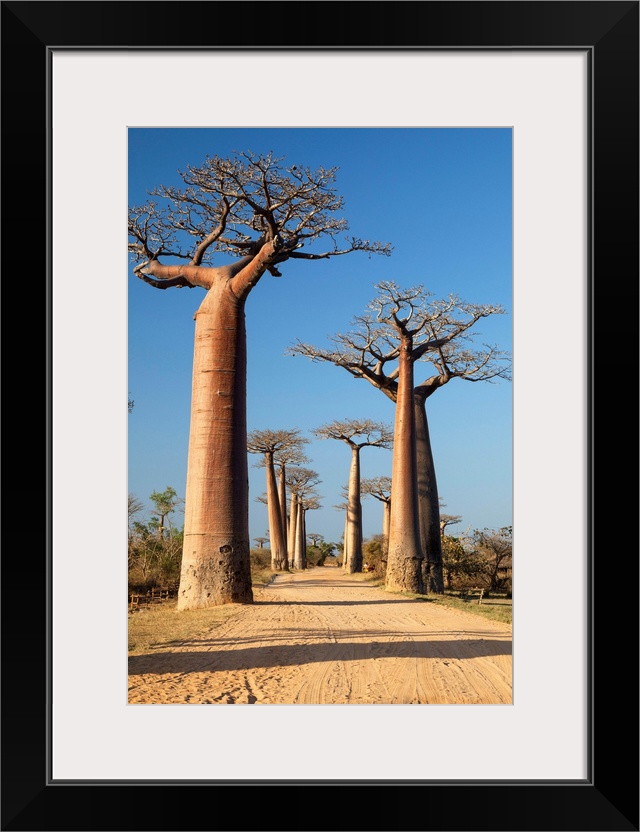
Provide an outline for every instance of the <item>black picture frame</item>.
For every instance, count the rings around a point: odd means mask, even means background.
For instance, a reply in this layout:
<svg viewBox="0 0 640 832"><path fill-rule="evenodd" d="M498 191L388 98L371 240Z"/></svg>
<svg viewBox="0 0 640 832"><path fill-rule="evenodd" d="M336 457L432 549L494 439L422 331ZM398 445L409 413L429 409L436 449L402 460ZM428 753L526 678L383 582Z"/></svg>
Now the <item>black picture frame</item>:
<svg viewBox="0 0 640 832"><path fill-rule="evenodd" d="M26 357L39 371L47 429L32 432L28 465L11 466L12 487L26 507L23 519L9 517L11 545L2 560L3 631L2 636L2 830L8 830L337 830L537 830L541 832L621 832L638 829L638 566L636 529L627 520L637 516L637 501L629 505L629 488L620 486L620 465L628 465L629 436L637 436L637 365L629 366L638 349L627 343L630 333L637 335L638 285L638 2L481 2L213 3L203 2L2 2L3 212L5 287L30 291L5 307L13 321L40 298L42 316L35 327L41 334L24 353L11 350L5 365L12 391L21 390ZM590 734L588 779L581 781L482 781L466 782L290 780L236 781L230 783L141 781L58 783L48 780L50 685L51 460L51 349L50 284L43 293L50 253L49 68L52 49L277 48L587 50L590 63L591 129L589 339L589 569ZM302 20L312 4L324 23L290 26L291 14ZM46 463L34 506L34 461ZM47 516L36 547L33 538L34 514ZM10 403L10 409L37 408L28 389L26 399ZM28 569L20 524L30 524ZM416 723L416 740L430 753L429 738ZM627 437L621 458L620 437Z"/></svg>

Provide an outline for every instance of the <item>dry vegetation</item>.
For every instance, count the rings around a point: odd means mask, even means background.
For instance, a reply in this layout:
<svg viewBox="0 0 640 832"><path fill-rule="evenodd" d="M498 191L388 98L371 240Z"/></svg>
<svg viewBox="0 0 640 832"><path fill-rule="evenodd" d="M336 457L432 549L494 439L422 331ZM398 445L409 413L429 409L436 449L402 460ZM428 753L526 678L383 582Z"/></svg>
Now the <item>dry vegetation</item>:
<svg viewBox="0 0 640 832"><path fill-rule="evenodd" d="M208 609L177 611L177 598L172 598L159 604L140 608L129 612L128 639L128 650L130 655L139 655L153 650L177 645L182 641L196 638L217 627L237 613L239 605L231 604ZM269 550L255 549L251 554L252 583L254 587L264 586L272 580L274 575L271 569Z"/></svg>
<svg viewBox="0 0 640 832"><path fill-rule="evenodd" d="M129 655L137 655L151 652L155 649L178 645L183 641L193 639L203 635L221 624L237 613L237 605L231 604L204 610L177 611L177 599L173 598L160 604L137 610L129 615L128 638Z"/></svg>
<svg viewBox="0 0 640 832"><path fill-rule="evenodd" d="M405 597L412 598L429 603L461 610L492 620L512 625L512 602L510 598L500 597L483 598L481 605L473 601L466 601L461 599L458 592L453 593L447 592L443 595L428 594L424 595L404 592L399 594ZM383 577L377 576L373 574L356 574L349 576L353 579L359 579L371 582L374 585L384 589L385 582Z"/></svg>

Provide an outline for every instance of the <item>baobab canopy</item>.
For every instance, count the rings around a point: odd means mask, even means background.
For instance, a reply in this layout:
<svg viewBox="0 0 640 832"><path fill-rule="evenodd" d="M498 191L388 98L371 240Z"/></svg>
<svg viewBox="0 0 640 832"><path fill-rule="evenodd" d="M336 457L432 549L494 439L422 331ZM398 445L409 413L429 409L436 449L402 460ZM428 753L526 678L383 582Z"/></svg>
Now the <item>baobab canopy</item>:
<svg viewBox="0 0 640 832"><path fill-rule="evenodd" d="M391 245L347 235L349 224L341 214L344 207L342 198L335 189L336 168L319 168L315 170L295 164L285 166L283 157L276 157L272 152L262 155L249 151L236 153L233 158L207 157L200 166L189 165L180 173L185 188L159 185L150 191L152 199L139 206L131 206L129 213L129 250L135 262L134 274L157 288L194 287L211 288L212 273L205 268L213 265L215 253L226 253L242 260L256 256L266 242L274 246L265 269L275 276L281 276L279 266L288 260L316 260L357 251L391 254ZM315 252L306 248L320 239L330 245ZM167 266L160 263L160 258L180 261L177 265Z"/></svg>

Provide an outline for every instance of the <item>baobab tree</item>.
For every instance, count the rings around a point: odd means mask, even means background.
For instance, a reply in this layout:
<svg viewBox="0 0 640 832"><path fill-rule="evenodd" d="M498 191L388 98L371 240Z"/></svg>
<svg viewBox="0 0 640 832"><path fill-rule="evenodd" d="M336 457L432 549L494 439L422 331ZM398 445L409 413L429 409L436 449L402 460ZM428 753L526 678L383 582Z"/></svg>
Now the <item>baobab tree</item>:
<svg viewBox="0 0 640 832"><path fill-rule="evenodd" d="M363 447L371 447L391 449L393 441L393 431L391 426L365 418L338 420L321 426L313 431L317 438L339 440L347 444L351 450L351 460L348 487L348 505L345 544L346 555L344 559L344 568L347 573L362 572L362 512L360 492L360 454Z"/></svg>
<svg viewBox="0 0 640 832"><path fill-rule="evenodd" d="M457 516L444 514L440 513L440 526L441 536L445 534L447 528L451 525L456 525L462 520L462 516Z"/></svg>
<svg viewBox="0 0 640 832"><path fill-rule="evenodd" d="M306 534L303 522L305 509L305 502L316 497L315 486L319 484L320 480L316 471L302 466L289 467L287 474L287 484L290 494L290 508L289 541L292 565L298 568L305 568L304 555L306 548Z"/></svg>
<svg viewBox="0 0 640 832"><path fill-rule="evenodd" d="M287 474L288 466L302 466L310 461L302 449L304 445L309 443L309 439L302 436L296 436L294 441L274 452L274 461L277 471L280 511L284 538L287 543L287 553L289 564L292 560L293 552L289 547L289 529L290 519L288 511L287 482Z"/></svg>
<svg viewBox="0 0 640 832"><path fill-rule="evenodd" d="M288 486L287 473L289 464L299 467L310 460L301 450L301 446L310 441L304 437L298 437L296 443L275 451L273 455L274 465L277 472L279 509L282 523L282 532L286 545L288 566L292 566L294 561L295 529L295 516L291 517L291 511L288 501L287 490ZM256 499L268 507L267 493ZM265 464L264 459L257 464L260 468Z"/></svg>
<svg viewBox="0 0 640 832"><path fill-rule="evenodd" d="M390 513L391 507L391 478L387 476L380 476L372 478L366 478L361 480L361 494L364 496L371 496L383 503L383 513L382 534L385 554L386 553L388 542Z"/></svg>
<svg viewBox="0 0 640 832"><path fill-rule="evenodd" d="M294 553L294 561L297 569L307 569L307 546L306 515L309 510L316 510L321 507L318 496L313 490L303 491L298 493L296 502L298 515L296 523L296 537Z"/></svg>
<svg viewBox="0 0 640 832"><path fill-rule="evenodd" d="M269 538L260 536L253 539L258 545L258 549L263 549L265 542L269 542Z"/></svg>
<svg viewBox="0 0 640 832"><path fill-rule="evenodd" d="M246 421L246 349L245 306L250 293L265 273L280 277L283 264L293 261L326 259L359 251L389 255L391 245L347 236L348 224L342 215L343 201L334 188L336 168L312 170L295 164L287 166L272 153L238 152L230 158L207 156L202 164L179 172L184 188L161 185L150 191L151 200L129 208L129 244L134 276L156 289L199 287L206 293L195 315L191 416L187 471L184 546L178 604L179 610L253 601L249 555L247 430ZM213 265L213 254L231 257L230 264ZM312 249L326 239L328 247Z"/></svg>
<svg viewBox="0 0 640 832"><path fill-rule="evenodd" d="M275 453L288 448L298 448L301 439L299 430L295 429L281 430L254 430L247 436L247 450L251 453L258 453L263 456L260 465L266 469L267 492L267 508L270 533L271 567L276 571L287 571L289 567L287 552L286 525L283 521L282 517L275 472L274 459Z"/></svg>
<svg viewBox="0 0 640 832"><path fill-rule="evenodd" d="M393 497L402 492L405 508L396 507L396 517L403 512L413 516L412 500L417 498L421 558L424 562L423 582L432 593L444 592L437 483L426 410L426 400L455 377L470 381L487 381L511 378L506 352L488 344L476 350L466 346L471 338L470 329L482 318L506 312L500 305L464 303L456 294L437 301L420 285L405 289L388 280L375 284L378 294L368 306L368 312L354 318L352 331L332 336L333 349L321 349L299 341L286 351L292 355L304 355L315 361L327 361L345 369L358 379L365 379L396 404L396 425L405 441L399 445L395 439L394 461L398 463L402 479L393 478ZM415 363L422 359L431 363L436 372L416 385L413 380ZM401 375L405 380L411 377L412 391L404 389L403 416L398 413ZM419 582L399 577L399 584L414 591ZM412 536L411 525L405 526L405 535ZM409 495L408 490L416 490L416 497ZM409 402L414 411L409 415ZM412 457L415 453L415 474ZM402 523L409 523L408 515Z"/></svg>

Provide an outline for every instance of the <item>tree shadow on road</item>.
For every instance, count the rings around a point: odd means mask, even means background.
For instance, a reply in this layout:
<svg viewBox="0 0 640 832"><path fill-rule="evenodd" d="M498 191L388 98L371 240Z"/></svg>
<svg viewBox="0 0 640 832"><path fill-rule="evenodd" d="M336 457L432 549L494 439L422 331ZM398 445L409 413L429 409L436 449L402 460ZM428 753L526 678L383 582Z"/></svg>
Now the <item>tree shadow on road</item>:
<svg viewBox="0 0 640 832"><path fill-rule="evenodd" d="M232 646L220 649L171 651L129 657L129 675L230 671L246 670L252 668L283 666L298 666L315 662L358 661L394 658L404 658L450 660L460 660L491 656L512 655L512 640L474 638L476 639L427 640L423 641L407 640L348 642L341 641L312 644L272 644L239 648ZM215 644L214 640L189 643L205 646Z"/></svg>

